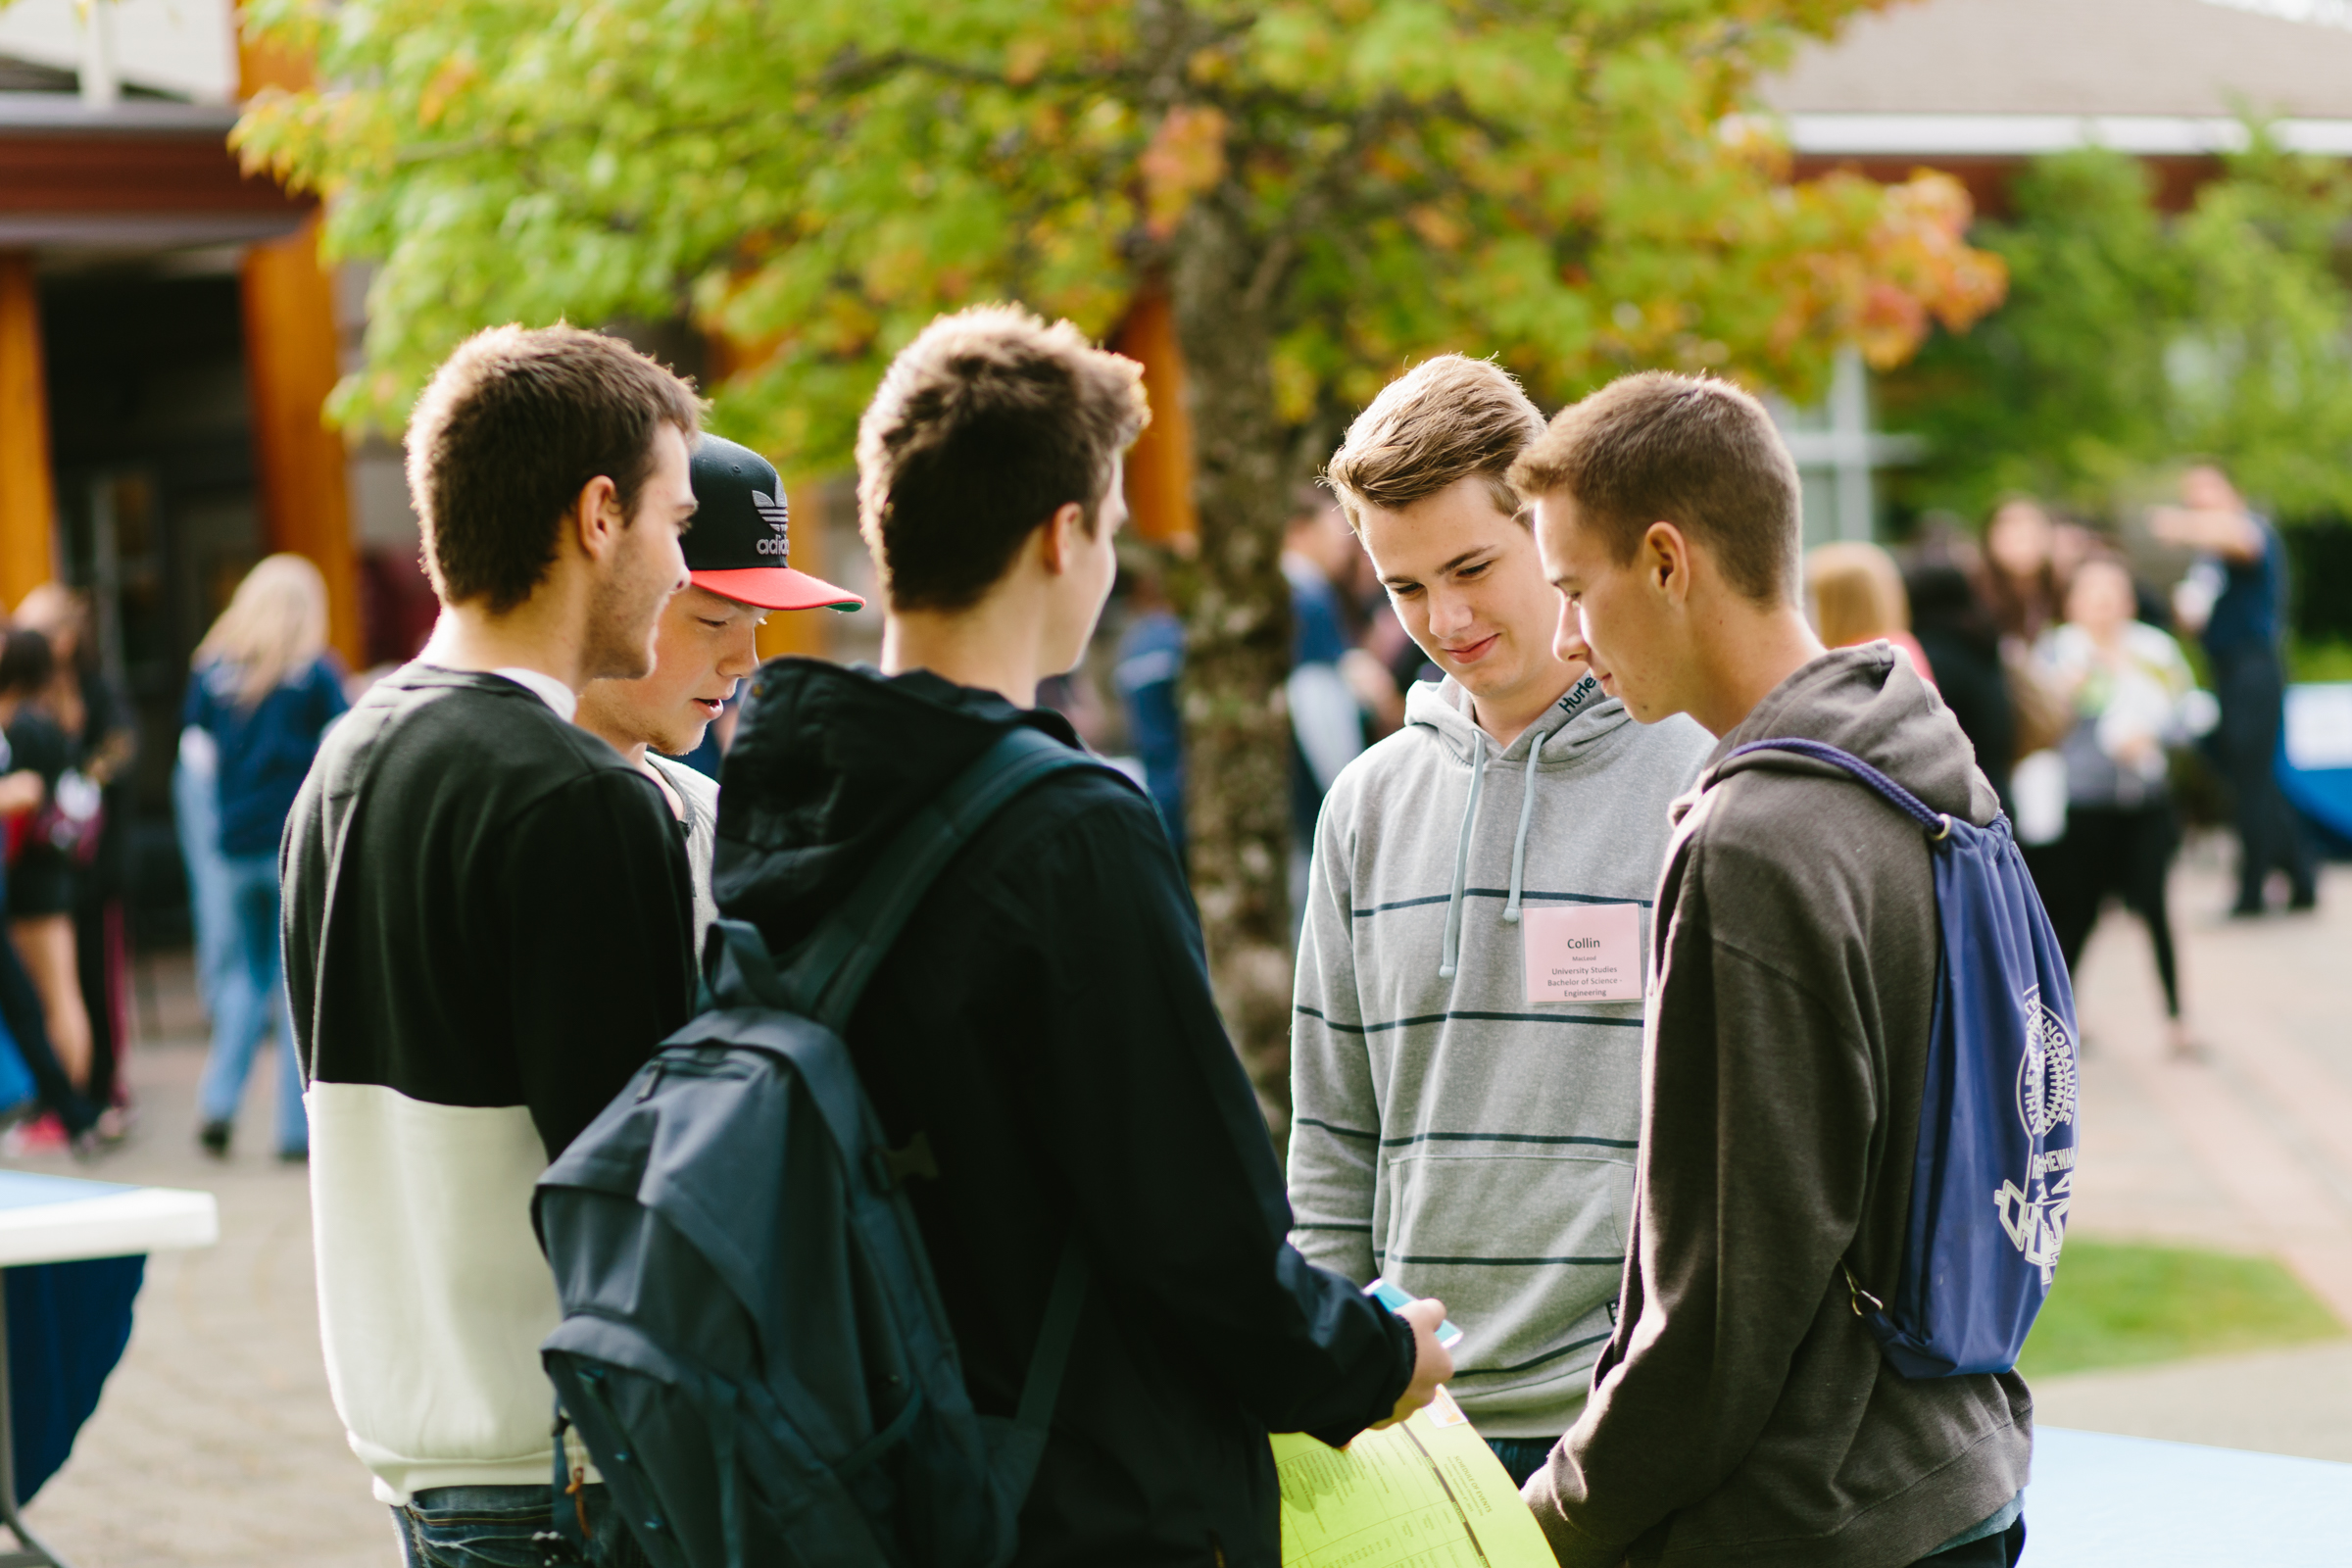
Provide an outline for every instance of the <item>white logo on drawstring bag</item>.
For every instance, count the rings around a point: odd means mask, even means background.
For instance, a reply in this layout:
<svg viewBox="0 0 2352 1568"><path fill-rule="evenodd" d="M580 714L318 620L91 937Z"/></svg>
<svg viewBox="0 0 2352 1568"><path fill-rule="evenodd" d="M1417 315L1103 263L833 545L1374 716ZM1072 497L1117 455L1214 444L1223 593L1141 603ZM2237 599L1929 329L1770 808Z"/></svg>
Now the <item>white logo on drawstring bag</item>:
<svg viewBox="0 0 2352 1568"><path fill-rule="evenodd" d="M2037 1142L2059 1126L2075 1124L2080 1088L2075 1047L2063 1020L2042 1002L2037 985L2022 998L2028 1036L2018 1074L2016 1101L2021 1123ZM1992 1198L2004 1229L2027 1262L2040 1268L2045 1286L2051 1279L2062 1248L2077 1151L2072 1147L2035 1152L2023 1184L2006 1180Z"/></svg>

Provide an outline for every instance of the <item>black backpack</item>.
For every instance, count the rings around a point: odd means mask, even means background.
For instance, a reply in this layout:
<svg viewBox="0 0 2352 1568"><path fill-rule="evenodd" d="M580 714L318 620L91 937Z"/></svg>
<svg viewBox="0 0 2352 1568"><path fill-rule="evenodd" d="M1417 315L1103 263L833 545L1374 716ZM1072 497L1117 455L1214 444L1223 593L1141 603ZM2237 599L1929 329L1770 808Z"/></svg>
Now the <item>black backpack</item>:
<svg viewBox="0 0 2352 1568"><path fill-rule="evenodd" d="M1058 770L1108 766L1025 726L1007 733L902 829L856 889L784 962L772 961L755 927L724 919L711 928L710 985L716 1004L680 1029L538 1181L532 1217L555 1273L564 1319L541 1349L558 1394L556 1482L565 1491L564 1425L573 1423L628 1526L658 1568L988 1568L1008 1560L1077 1324L1087 1274L1074 1240L1065 1247L1014 1419L976 1415L903 1181L932 1165L926 1142L890 1151L841 1037L864 985L943 866L1017 793ZM575 1502L557 1497L557 1521L575 1534Z"/></svg>

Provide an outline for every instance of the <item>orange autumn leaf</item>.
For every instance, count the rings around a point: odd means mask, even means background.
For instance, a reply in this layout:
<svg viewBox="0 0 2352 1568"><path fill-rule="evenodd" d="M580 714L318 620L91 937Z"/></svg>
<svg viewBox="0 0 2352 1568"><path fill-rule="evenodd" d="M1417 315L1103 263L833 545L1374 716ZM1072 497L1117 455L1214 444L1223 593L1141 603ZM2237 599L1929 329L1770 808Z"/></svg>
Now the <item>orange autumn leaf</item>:
<svg viewBox="0 0 2352 1568"><path fill-rule="evenodd" d="M1164 239L1173 233L1194 200L1223 179L1226 170L1226 117L1214 107L1177 105L1169 110L1137 163L1144 184L1146 227L1154 238Z"/></svg>

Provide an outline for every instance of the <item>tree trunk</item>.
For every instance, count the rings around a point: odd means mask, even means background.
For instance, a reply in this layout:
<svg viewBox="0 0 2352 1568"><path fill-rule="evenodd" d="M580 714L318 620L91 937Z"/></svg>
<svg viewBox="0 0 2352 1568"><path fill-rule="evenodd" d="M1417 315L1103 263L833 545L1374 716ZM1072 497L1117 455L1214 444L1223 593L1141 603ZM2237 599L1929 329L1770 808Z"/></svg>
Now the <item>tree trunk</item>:
<svg viewBox="0 0 2352 1568"><path fill-rule="evenodd" d="M1288 876L1291 851L1292 737L1284 691L1290 662L1291 612L1279 557L1286 511L1282 431L1274 407L1269 365L1273 338L1266 302L1251 295L1256 250L1226 199L1239 193L1219 190L1194 205L1171 247L1170 286L1195 435L1200 554L1185 616L1187 639L1183 684L1191 875L1204 929L1211 981L1223 1018L1255 1088L1278 1150L1287 1148L1291 1102L1288 1059L1294 960Z"/></svg>

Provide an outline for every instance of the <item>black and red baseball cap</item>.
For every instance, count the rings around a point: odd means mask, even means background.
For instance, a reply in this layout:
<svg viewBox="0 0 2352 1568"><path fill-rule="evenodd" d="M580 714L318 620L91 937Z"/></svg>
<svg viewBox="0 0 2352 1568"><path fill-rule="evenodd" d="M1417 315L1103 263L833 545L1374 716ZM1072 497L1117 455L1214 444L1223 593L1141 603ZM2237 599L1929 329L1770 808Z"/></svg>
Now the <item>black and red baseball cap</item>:
<svg viewBox="0 0 2352 1568"><path fill-rule="evenodd" d="M774 466L753 450L709 433L701 435L691 455L690 479L699 507L681 544L692 583L721 597L767 610L794 611L827 608L848 612L863 608L863 598L788 566L789 514L784 489Z"/></svg>

